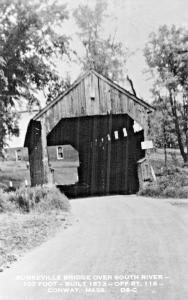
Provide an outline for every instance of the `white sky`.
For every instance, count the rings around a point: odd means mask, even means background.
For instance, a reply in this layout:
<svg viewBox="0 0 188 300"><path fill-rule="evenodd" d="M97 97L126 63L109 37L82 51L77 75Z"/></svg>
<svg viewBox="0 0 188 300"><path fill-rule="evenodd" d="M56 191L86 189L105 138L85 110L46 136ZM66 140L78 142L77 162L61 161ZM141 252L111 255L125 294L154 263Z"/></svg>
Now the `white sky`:
<svg viewBox="0 0 188 300"><path fill-rule="evenodd" d="M183 26L188 27L188 0L107 0L109 9L108 13L113 16L106 25L106 34L113 33L115 29L117 30L116 39L129 49L129 53L134 53L128 58L126 67L129 75L133 81L138 95L148 101L151 101L151 95L150 93L151 83L148 79L149 75L143 72L146 66L143 54L143 49L148 39L149 34L153 31L157 31L159 26L165 24L170 25L174 24L178 26ZM80 48L75 32L78 30L75 25L71 13L80 3L86 3L92 6L95 4L95 0L64 0L68 4L68 8L70 11L70 20L63 26L65 31L72 36L73 44L77 50ZM79 74L79 68L74 65L74 67L68 66L68 70L70 71L74 80ZM65 70L65 67L62 63L61 70Z"/></svg>
<svg viewBox="0 0 188 300"><path fill-rule="evenodd" d="M151 102L151 96L150 92L151 84L151 80L148 80L148 75L144 74L143 72L146 66L143 54L143 49L148 39L150 32L157 31L159 26L165 24L170 25L174 24L178 26L184 26L188 28L188 0L108 0L109 12L113 17L110 20L106 26L106 34L113 33L115 28L117 30L116 39L129 49L129 53L135 53L128 59L127 64L128 73L134 83L138 95L147 101ZM77 50L82 51L76 35L77 28L76 27L72 15L72 11L81 3L87 3L90 5L95 5L95 0L59 0L67 3L70 11L70 17L69 21L63 24L64 32L72 37L73 42L72 43ZM21 132L19 138L13 138L9 146L23 146L23 143L28 122L29 122L29 117L24 114L20 121ZM73 81L79 76L80 68L75 65L72 66L68 64L65 68L65 63L59 64L59 70L63 73L70 72Z"/></svg>

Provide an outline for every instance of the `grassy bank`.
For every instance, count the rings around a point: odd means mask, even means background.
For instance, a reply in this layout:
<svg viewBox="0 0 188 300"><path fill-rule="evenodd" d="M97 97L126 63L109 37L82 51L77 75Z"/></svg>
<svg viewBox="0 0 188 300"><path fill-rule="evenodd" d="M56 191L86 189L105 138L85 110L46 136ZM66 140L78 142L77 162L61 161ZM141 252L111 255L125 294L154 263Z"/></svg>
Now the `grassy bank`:
<svg viewBox="0 0 188 300"><path fill-rule="evenodd" d="M0 161L0 188L6 188L9 186L9 182L11 181L13 185L13 187L18 188L25 185L25 181L26 179L29 185L30 183L30 177L29 170L25 161ZM51 166L54 170L54 181L58 184L72 184L76 182L78 178L77 172L77 168L79 164L78 162L73 162L65 161L61 160L63 161L52 161L50 162Z"/></svg>
<svg viewBox="0 0 188 300"><path fill-rule="evenodd" d="M14 187L17 188L24 185L25 180L27 180L29 184L30 183L30 179L29 170L27 167L26 162L22 161L17 161L19 162L13 161L0 161L0 188L6 188L9 186L9 182L11 181Z"/></svg>
<svg viewBox="0 0 188 300"><path fill-rule="evenodd" d="M27 251L39 245L46 240L54 235L60 229L66 228L71 224L70 215L64 212L60 213L43 213L35 214L37 213L22 214L18 213L0 214L0 271L3 271L4 268L10 267L11 263L15 261Z"/></svg>
<svg viewBox="0 0 188 300"><path fill-rule="evenodd" d="M71 224L70 215L70 205L68 200L64 194L60 193L60 191L54 187L45 187L27 188L22 187L14 192L8 193L0 190L0 270L2 271L4 267L9 267L12 262L18 259L19 255L21 255L26 251L40 244L50 237L51 237L57 232L58 228L65 228Z"/></svg>
<svg viewBox="0 0 188 300"><path fill-rule="evenodd" d="M154 169L155 175L156 173L157 182L155 183L152 182L147 184L140 192L139 190L139 195L146 196L162 198L179 198L188 199L188 168L184 165L183 160L179 152L176 150L169 149L167 153L168 153L167 158L168 158L166 166L164 160L164 155L161 149L159 149L155 152L151 152L151 163Z"/></svg>

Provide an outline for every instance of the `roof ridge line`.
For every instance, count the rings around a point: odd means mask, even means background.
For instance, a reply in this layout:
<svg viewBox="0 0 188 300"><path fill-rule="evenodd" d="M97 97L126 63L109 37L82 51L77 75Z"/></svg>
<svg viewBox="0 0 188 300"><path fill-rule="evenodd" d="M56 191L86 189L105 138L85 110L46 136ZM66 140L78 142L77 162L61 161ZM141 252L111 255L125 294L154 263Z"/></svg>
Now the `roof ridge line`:
<svg viewBox="0 0 188 300"><path fill-rule="evenodd" d="M87 71L79 78L79 76L71 85L68 89L57 96L53 101L48 104L35 115L33 119L35 120L39 118L41 115L42 114L54 105L63 97L67 94L77 85L86 77L91 73L91 70Z"/></svg>
<svg viewBox="0 0 188 300"><path fill-rule="evenodd" d="M58 101L66 95L76 86L84 79L90 74L93 74L105 81L110 85L114 87L131 98L134 102L135 101L146 108L147 108L151 111L155 109L148 103L138 97L134 95L118 84L111 80L105 76L97 72L95 69L91 68L75 80L68 89L55 98L54 100L47 105L41 110L33 117L33 120L37 120L40 116L50 108L54 106Z"/></svg>
<svg viewBox="0 0 188 300"><path fill-rule="evenodd" d="M141 102L140 104L145 105L143 106L147 106L151 109L154 110L154 108L147 102L138 97L133 94L117 83L116 83L107 77L97 72L96 70L92 69L91 72L93 72L96 76L100 77L99 76L108 81L109 84L113 86L114 85L120 90L124 90L121 92L123 92L129 95L134 100L138 102L138 103Z"/></svg>

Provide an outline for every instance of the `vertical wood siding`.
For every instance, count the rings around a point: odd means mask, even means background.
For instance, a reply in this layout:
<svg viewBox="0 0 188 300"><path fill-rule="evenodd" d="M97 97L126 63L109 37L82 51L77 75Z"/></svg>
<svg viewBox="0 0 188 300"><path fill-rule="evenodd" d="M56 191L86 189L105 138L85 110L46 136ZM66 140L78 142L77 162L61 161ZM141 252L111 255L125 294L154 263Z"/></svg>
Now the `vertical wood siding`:
<svg viewBox="0 0 188 300"><path fill-rule="evenodd" d="M141 150L141 141L147 137L148 127L148 108L142 104L120 88L92 72L90 72L78 82L66 93L35 118L33 124L28 132L28 142L31 178L32 185L41 184L48 182L50 177L48 162L47 146L70 144L79 151L80 166L78 171L79 175L79 182L86 184L89 188L88 193L92 195L97 194L120 193L132 193L138 191L137 161L146 154ZM141 125L144 131L134 134L133 127L134 120ZM127 138L123 133L123 128L127 129ZM118 140L114 134L116 130L118 133Z"/></svg>
<svg viewBox="0 0 188 300"><path fill-rule="evenodd" d="M127 114L144 128L148 127L147 126L147 114L148 110L143 106L135 101L130 97L109 84L109 83L98 77L92 73L86 77L78 84L67 94L63 97L57 102L48 110L44 112L43 116L46 121L46 129L48 134L62 118L68 118L86 116L102 115L115 114ZM40 116L38 120L40 121Z"/></svg>

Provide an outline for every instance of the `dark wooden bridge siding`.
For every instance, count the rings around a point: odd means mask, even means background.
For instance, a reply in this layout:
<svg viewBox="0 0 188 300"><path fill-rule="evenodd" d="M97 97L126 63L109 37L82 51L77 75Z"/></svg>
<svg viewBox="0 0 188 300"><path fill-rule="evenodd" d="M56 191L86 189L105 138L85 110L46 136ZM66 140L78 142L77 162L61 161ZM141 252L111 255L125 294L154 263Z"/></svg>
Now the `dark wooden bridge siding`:
<svg viewBox="0 0 188 300"><path fill-rule="evenodd" d="M80 81L73 86L71 90L70 90L62 96L58 98L56 102L52 103L49 107L36 117L37 121L44 117L45 120L46 130L48 134L62 118L89 116L99 115L114 114L128 114L131 118L139 123L143 128L147 127L147 115L148 107L135 97L127 92L123 89L119 87L118 90L114 83L107 80L99 75L98 76L92 72L85 77Z"/></svg>
<svg viewBox="0 0 188 300"><path fill-rule="evenodd" d="M40 122L36 122L32 123L32 133L29 146L28 149L29 158L30 170L30 175L32 180L32 184L33 186L43 184L44 176L43 178L44 170L42 153L42 143L41 130L41 126Z"/></svg>
<svg viewBox="0 0 188 300"><path fill-rule="evenodd" d="M33 185L49 182L50 176L48 163L47 146L57 145L70 144L79 151L80 166L79 170L79 183L88 186L88 194L109 193L132 193L138 190L137 167L137 161L145 155L141 148L141 141L147 138L148 126L148 113L151 112L151 108L147 103L131 94L117 85L94 71L90 71L73 84L71 88L36 115L30 123L27 133L25 142L25 146L29 148L31 175L31 181ZM142 126L143 131L134 134L133 128L133 124L134 120ZM126 128L128 136L123 136L123 128ZM118 139L115 139L114 131L118 131Z"/></svg>
<svg viewBox="0 0 188 300"><path fill-rule="evenodd" d="M79 183L87 186L88 190L87 193L91 195L98 194L121 193L126 194L133 193L138 191L137 161L145 156L145 152L141 148L141 143L144 139L143 131L134 134L133 125L133 121L128 115L124 115L82 117L66 119L61 120L47 136L48 145L54 145L57 143L63 144L70 143L78 150L79 154L80 167L78 171L79 175ZM125 136L123 131L126 127L127 136ZM118 132L118 139L115 138L115 132Z"/></svg>

